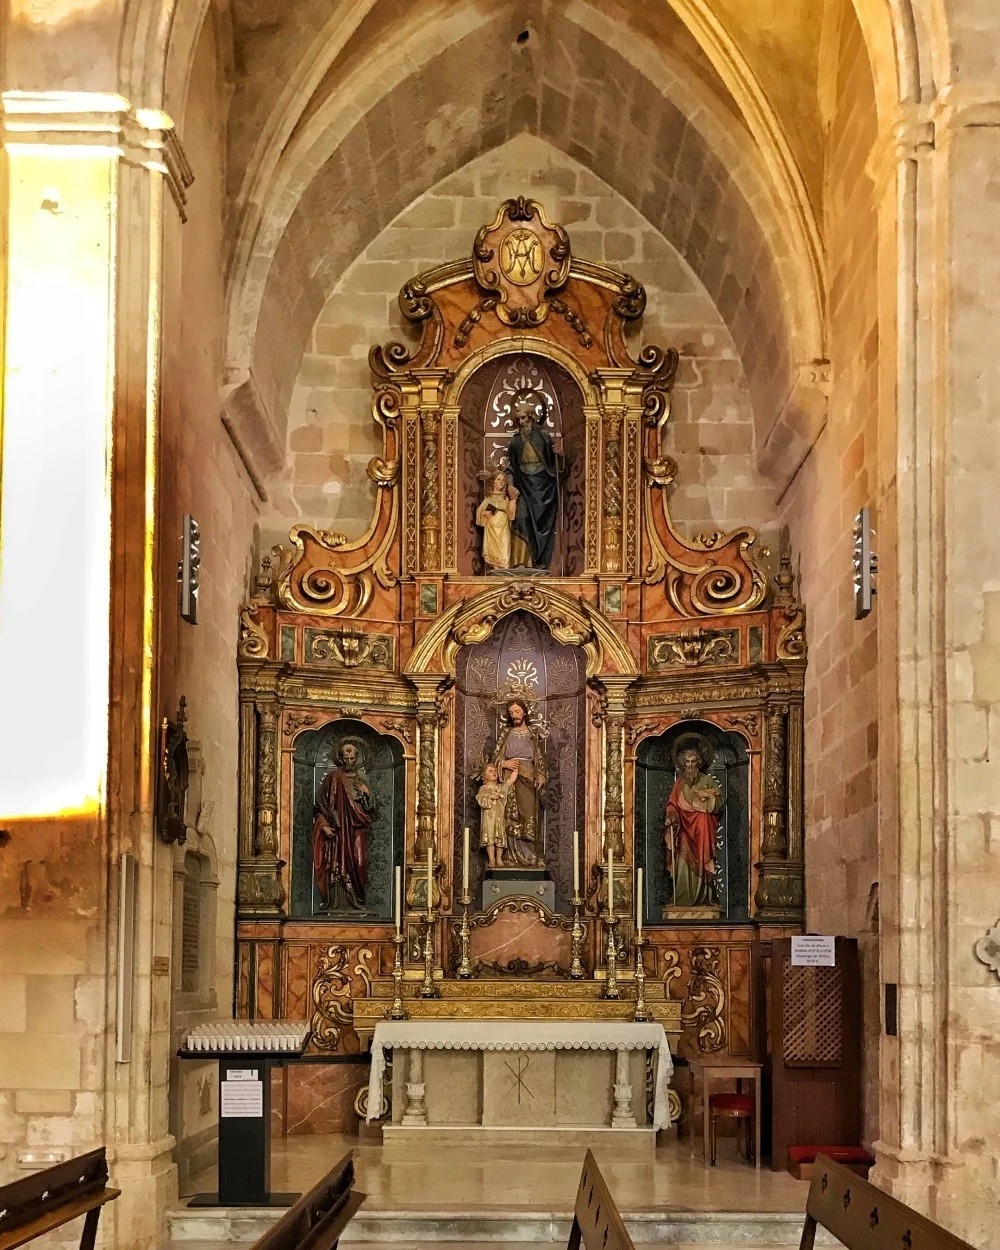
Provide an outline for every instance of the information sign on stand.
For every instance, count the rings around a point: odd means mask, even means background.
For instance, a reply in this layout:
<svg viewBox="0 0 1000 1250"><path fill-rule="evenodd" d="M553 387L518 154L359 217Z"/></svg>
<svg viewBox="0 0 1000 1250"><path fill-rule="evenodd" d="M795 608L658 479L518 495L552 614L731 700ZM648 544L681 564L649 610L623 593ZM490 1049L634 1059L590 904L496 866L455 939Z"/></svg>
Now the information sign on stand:
<svg viewBox="0 0 1000 1250"><path fill-rule="evenodd" d="M791 937L791 965L799 967L836 967L835 948L835 936L802 935Z"/></svg>

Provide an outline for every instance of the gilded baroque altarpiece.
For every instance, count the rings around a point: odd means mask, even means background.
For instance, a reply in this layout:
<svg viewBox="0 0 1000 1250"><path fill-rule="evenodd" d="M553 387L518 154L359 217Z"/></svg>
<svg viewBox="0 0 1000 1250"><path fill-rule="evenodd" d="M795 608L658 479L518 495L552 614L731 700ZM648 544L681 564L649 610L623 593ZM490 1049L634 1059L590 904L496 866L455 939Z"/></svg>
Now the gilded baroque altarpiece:
<svg viewBox="0 0 1000 1250"><path fill-rule="evenodd" d="M444 992L424 1005L427 1015L596 1017L623 1011L634 990L633 918L619 927L623 1005L603 1000L608 847L615 856L613 898L618 914L634 918L637 866L645 869L646 985L683 1054L756 1055L761 1040L752 982L756 944L801 926L803 901L802 697L806 658L805 617L785 558L770 585L749 527L684 541L669 517L676 467L669 454L671 390L679 359L671 348L628 353L625 329L643 317L646 293L634 278L572 255L569 238L533 200L508 200L474 240L472 254L408 281L398 299L420 342L372 347L373 415L383 447L368 469L378 495L369 529L358 541L302 523L261 571L242 616L239 650L241 725L238 893L238 1009L244 1016L312 1019L316 1054L356 1053L392 997L394 868L405 871L404 976L410 999L423 973L420 914L426 907L429 855L438 923L432 962ZM489 879L480 847L478 786L512 774L486 772L498 727L523 729L506 703L521 690L533 732L536 808L506 805L506 817L539 827L519 836L540 887L505 892ZM457 980L463 824L472 824L471 979ZM572 829L579 831L585 983L569 981ZM708 865L699 878L680 864L686 819Z"/></svg>

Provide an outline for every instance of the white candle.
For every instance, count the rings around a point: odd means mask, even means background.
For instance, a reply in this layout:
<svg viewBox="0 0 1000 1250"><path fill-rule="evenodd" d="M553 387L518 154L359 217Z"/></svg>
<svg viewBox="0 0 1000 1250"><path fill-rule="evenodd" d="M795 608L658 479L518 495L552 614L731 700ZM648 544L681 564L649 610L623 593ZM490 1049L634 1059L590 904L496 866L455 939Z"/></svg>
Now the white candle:
<svg viewBox="0 0 1000 1250"><path fill-rule="evenodd" d="M431 846L428 846L427 861L427 911L429 915L431 913L433 901L433 850Z"/></svg>
<svg viewBox="0 0 1000 1250"><path fill-rule="evenodd" d="M468 826L463 829L463 897L468 897L469 881L470 839L470 830Z"/></svg>
<svg viewBox="0 0 1000 1250"><path fill-rule="evenodd" d="M613 921L614 915L613 897L614 875L614 861L613 844L609 838L608 845L608 919Z"/></svg>
<svg viewBox="0 0 1000 1250"><path fill-rule="evenodd" d="M573 882L574 898L580 897L579 854L579 831L574 828L573 835Z"/></svg>
<svg viewBox="0 0 1000 1250"><path fill-rule="evenodd" d="M397 935L401 933L402 923L402 868L398 864L395 869L395 922Z"/></svg>
<svg viewBox="0 0 1000 1250"><path fill-rule="evenodd" d="M637 933L640 939L642 935L643 919L643 870L640 866L637 870L636 901L636 913Z"/></svg>

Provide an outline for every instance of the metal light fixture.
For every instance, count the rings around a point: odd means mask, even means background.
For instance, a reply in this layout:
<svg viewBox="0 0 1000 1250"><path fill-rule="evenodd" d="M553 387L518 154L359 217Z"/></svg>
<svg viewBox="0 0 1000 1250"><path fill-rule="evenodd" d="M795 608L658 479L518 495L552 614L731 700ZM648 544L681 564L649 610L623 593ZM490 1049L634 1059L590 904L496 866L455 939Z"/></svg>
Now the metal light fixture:
<svg viewBox="0 0 1000 1250"><path fill-rule="evenodd" d="M864 506L856 515L854 529L854 577L855 619L859 621L871 613L873 605L873 597L876 592L875 578L877 571L877 556L873 548L875 536L871 526L870 507Z"/></svg>
<svg viewBox="0 0 1000 1250"><path fill-rule="evenodd" d="M181 560L178 565L179 599L180 613L183 619L193 625L197 625L198 609L200 564L200 528L196 520L189 514L185 514L183 519Z"/></svg>

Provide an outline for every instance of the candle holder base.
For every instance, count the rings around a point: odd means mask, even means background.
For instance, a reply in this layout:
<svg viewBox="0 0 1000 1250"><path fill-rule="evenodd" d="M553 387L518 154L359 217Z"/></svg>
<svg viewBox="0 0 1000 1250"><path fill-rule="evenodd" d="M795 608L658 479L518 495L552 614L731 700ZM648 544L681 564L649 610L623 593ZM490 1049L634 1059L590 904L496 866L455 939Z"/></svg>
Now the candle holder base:
<svg viewBox="0 0 1000 1250"><path fill-rule="evenodd" d="M617 964L618 960L617 951L617 930L620 918L614 916L604 918L607 931L606 962L606 980L603 998L615 1000L620 998L618 983Z"/></svg>
<svg viewBox="0 0 1000 1250"><path fill-rule="evenodd" d="M635 937L636 957L635 975L636 987L636 1003L633 1018L635 1022L649 1022L652 1018L645 1001L645 972L642 952L647 940L643 935L639 934Z"/></svg>
<svg viewBox="0 0 1000 1250"><path fill-rule="evenodd" d="M470 979L474 976L469 956L470 932L468 909L472 899L466 892L460 899L463 911L460 932L460 960L456 975L460 979Z"/></svg>
<svg viewBox="0 0 1000 1250"><path fill-rule="evenodd" d="M585 979L586 973L582 962L581 955L584 933L581 917L581 908L584 900L576 893L572 899L573 915L572 940L572 955L569 975L570 979L577 980Z"/></svg>
<svg viewBox="0 0 1000 1250"><path fill-rule="evenodd" d="M424 967L423 982L417 996L423 999L434 999L440 996L433 979L433 940L432 936L434 920L432 914L428 913L425 919L423 952L424 958Z"/></svg>
<svg viewBox="0 0 1000 1250"><path fill-rule="evenodd" d="M403 1020L409 1018L402 997L403 970L402 951L405 940L401 932L397 932L392 939L395 947L393 970L393 999L388 1017L392 1020Z"/></svg>

